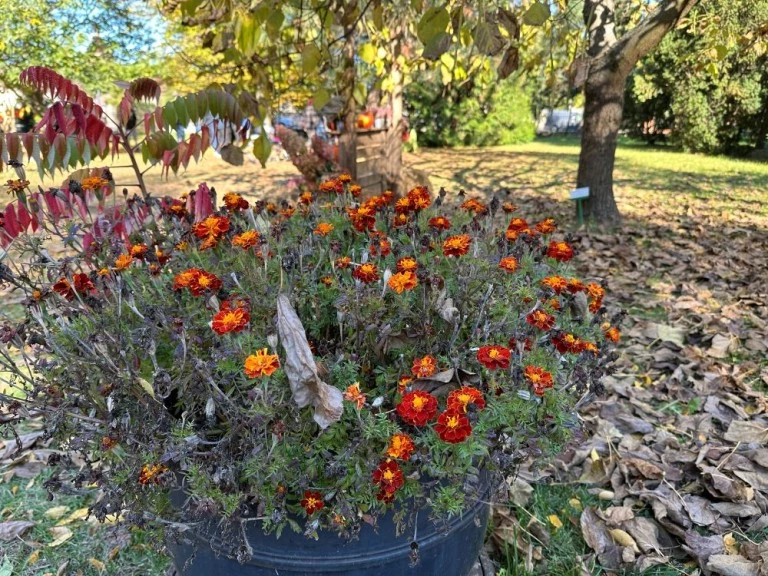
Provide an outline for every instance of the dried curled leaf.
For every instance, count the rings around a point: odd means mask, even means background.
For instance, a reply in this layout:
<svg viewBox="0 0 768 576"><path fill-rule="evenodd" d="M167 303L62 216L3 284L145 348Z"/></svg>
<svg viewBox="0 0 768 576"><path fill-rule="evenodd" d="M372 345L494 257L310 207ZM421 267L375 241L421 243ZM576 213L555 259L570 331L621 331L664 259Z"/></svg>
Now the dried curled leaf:
<svg viewBox="0 0 768 576"><path fill-rule="evenodd" d="M322 429L339 420L343 411L343 397L341 391L323 382L318 374L318 368L315 362L302 324L287 296L280 294L277 299L277 308L278 318L277 325L279 337L286 354L284 370L288 378L294 400L300 408L310 405L315 407L314 419Z"/></svg>

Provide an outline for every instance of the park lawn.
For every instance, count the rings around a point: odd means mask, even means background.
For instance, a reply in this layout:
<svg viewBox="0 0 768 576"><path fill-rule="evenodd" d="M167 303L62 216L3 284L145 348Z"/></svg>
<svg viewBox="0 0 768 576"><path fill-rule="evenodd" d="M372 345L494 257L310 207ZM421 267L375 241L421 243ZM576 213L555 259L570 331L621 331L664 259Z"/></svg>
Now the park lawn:
<svg viewBox="0 0 768 576"><path fill-rule="evenodd" d="M629 143L618 148L615 174L617 199L626 226L623 234L595 236L600 243L611 237L611 249L588 261L579 261L577 266L607 280L610 291L634 321L668 322L669 285L685 281L714 289L721 307L735 304L706 278L696 277L697 258L721 257L717 250L729 248L718 234L724 225L735 231L730 237L749 246L748 238L764 238L768 227L768 165L717 157L696 156L664 148L650 148ZM147 543L158 539L139 530L116 532L113 526L102 527L80 520L68 524L74 535L57 547L48 546L55 538L49 530L58 522L43 516L45 510L62 505L72 512L88 505L86 498L57 496L50 503L42 486L44 474L33 480L15 478L0 483L0 521L27 519L39 523L20 540L0 546L0 576L55 574L63 562L70 561L64 573L89 575L114 574L160 576L169 562L151 551ZM463 188L471 197L495 194L521 205L521 215L532 219L553 214L567 231L577 228L568 193L574 186L578 161L578 140L563 138L552 138L523 145L493 148L425 149L405 157L407 169L428 174L433 191L443 186L452 194ZM546 569L540 566L531 573L582 576L575 559L590 552L578 529L579 506L605 506L583 487L572 484L537 484L529 505L513 511L524 527L533 516L548 529L551 539L542 552L548 563ZM147 182L155 195L179 195L205 180L221 192L237 191L251 198L264 197L272 199L289 196L290 183L298 174L288 162L269 162L265 170L254 162L233 168L211 155L179 176L166 179L150 171ZM652 261L662 252L669 258L688 262L684 278L675 277L670 267L660 266L652 275L635 274L637 283L628 287L620 282L638 266L637 255ZM500 562L507 576L527 575L520 552L510 547ZM689 565L655 567L645 574L664 576L691 573ZM739 260L744 275L759 274L760 260L749 270L748 258ZM120 167L114 170L118 184L129 182L129 172ZM709 247L711 254L691 252L698 241ZM745 358L732 354L721 363L733 366ZM593 575L607 573L592 563L587 567ZM637 344L629 336L622 344L627 350ZM563 525L558 528L549 518L555 515ZM523 542L540 545L524 533ZM688 405L681 409L695 412L701 407Z"/></svg>

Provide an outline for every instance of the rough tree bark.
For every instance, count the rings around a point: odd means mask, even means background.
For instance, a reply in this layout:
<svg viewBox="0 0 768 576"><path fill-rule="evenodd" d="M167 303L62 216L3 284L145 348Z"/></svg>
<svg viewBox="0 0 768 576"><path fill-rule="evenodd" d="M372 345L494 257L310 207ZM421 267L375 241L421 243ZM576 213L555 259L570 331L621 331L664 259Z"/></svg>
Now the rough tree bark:
<svg viewBox="0 0 768 576"><path fill-rule="evenodd" d="M339 164L350 174L353 179L357 179L357 162L356 107L354 97L354 91L356 78L355 59L355 40L354 29L344 29L345 39L342 53L343 83L342 93L344 100L344 107L342 113L344 125L344 130L339 139Z"/></svg>
<svg viewBox="0 0 768 576"><path fill-rule="evenodd" d="M390 72L393 87L389 96L392 113L390 126L387 133L385 150L386 160L386 171L385 175L388 188L397 194L401 192L402 150L403 146L402 137L403 127L403 93L404 77L397 60L401 52L402 34L403 27L399 25L393 31L393 39L391 44L392 60Z"/></svg>
<svg viewBox="0 0 768 576"><path fill-rule="evenodd" d="M666 34L696 5L699 0L664 0L655 12L621 37L616 37L614 20L615 10L615 0L584 0L583 16L589 35L589 46L587 51L590 62L585 84L585 106L582 133L582 142L577 179L578 187L590 187L590 196L584 204L585 216L601 225L617 225L620 221L620 214L614 198L613 185L613 176L617 139L622 117L624 101L624 88L627 78L638 61L656 48Z"/></svg>

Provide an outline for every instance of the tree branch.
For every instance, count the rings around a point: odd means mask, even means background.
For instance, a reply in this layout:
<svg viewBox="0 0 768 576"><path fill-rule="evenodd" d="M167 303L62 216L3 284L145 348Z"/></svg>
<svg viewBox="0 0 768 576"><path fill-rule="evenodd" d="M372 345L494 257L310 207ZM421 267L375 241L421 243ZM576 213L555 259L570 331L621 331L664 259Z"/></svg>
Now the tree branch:
<svg viewBox="0 0 768 576"><path fill-rule="evenodd" d="M631 72L637 61L655 49L667 33L682 20L700 0L667 0L654 14L627 33L610 49L610 53L618 62L619 71L626 77Z"/></svg>

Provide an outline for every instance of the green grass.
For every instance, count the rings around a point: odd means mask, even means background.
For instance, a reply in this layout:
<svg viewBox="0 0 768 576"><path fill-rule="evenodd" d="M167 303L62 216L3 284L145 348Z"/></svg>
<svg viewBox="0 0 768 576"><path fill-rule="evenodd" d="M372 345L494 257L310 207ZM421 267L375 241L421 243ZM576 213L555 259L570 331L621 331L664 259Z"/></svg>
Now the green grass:
<svg viewBox="0 0 768 576"><path fill-rule="evenodd" d="M45 472L32 481L15 478L9 482L0 484L0 522L11 520L29 520L37 524L23 535L23 538L0 544L0 575L6 573L15 576L42 576L46 574L56 574L60 567L68 562L62 574L86 576L162 576L170 563L167 557L157 552L152 546L162 541L160 534L111 524L99 524L92 519L88 521L77 519L65 525L74 535L59 546L51 547L54 537L50 530L76 510L86 509L91 501L89 497L75 496L55 496L50 502L42 484L49 475ZM52 508L66 506L67 512L59 518L47 518L44 513Z"/></svg>

